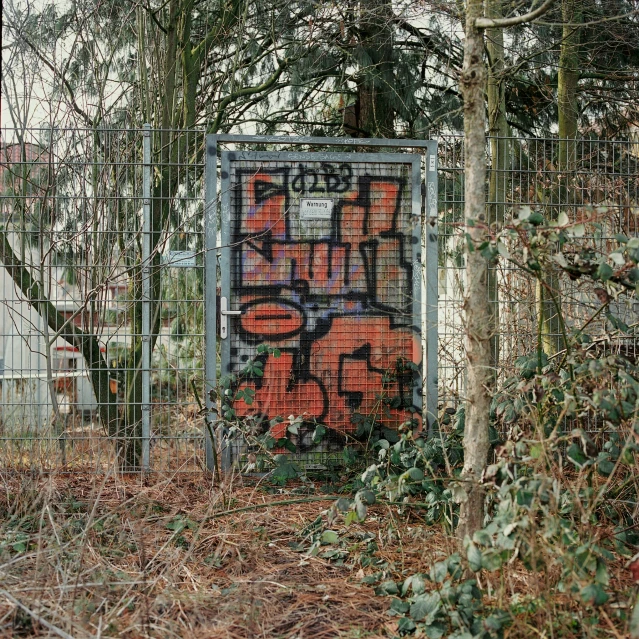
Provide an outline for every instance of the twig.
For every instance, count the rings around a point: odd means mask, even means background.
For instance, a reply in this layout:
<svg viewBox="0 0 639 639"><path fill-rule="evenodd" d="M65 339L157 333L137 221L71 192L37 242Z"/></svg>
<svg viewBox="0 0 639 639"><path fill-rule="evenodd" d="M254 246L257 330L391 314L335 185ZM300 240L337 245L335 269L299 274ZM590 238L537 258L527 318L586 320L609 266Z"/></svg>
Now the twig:
<svg viewBox="0 0 639 639"><path fill-rule="evenodd" d="M330 495L325 496L317 496L300 499L274 501L261 503L225 511L214 513L205 517L200 523L226 516L238 513L251 511L259 509L279 506L324 501L333 501L339 499L341 496Z"/></svg>
<svg viewBox="0 0 639 639"><path fill-rule="evenodd" d="M317 496L300 499L274 501L261 503L225 511L214 513L203 518L199 523L202 524L208 521L226 516L243 512L247 512L270 507L316 502L337 500L346 497L343 495L328 495L326 496ZM432 504L417 502L409 502L380 500L379 505L394 505L407 507L426 508L431 508Z"/></svg>
<svg viewBox="0 0 639 639"><path fill-rule="evenodd" d="M3 589L0 589L0 594L29 615L43 626L64 639L75 639L73 637L59 628L44 619L15 598L9 593Z"/></svg>

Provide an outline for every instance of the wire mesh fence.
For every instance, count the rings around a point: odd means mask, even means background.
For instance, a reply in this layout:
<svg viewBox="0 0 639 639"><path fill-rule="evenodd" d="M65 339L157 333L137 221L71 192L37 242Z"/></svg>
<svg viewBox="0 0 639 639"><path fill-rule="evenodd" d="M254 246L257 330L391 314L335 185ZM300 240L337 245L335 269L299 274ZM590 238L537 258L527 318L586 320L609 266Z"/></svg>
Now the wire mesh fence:
<svg viewBox="0 0 639 639"><path fill-rule="evenodd" d="M1 394L1 466L19 468L101 468L119 458L121 467L200 468L202 445L200 393L203 387L203 302L202 229L203 133L141 130L36 130L3 132L1 183L2 250L0 330Z"/></svg>
<svg viewBox="0 0 639 639"><path fill-rule="evenodd" d="M122 468L193 471L205 467L205 277L204 272L205 132L144 130L5 130L2 134L0 177L0 336L0 468L48 470L102 469L115 462ZM489 215L496 221L508 220L524 205L555 219L564 211L571 221L593 221L601 230L589 240L594 250L605 251L617 232L636 237L639 223L639 145L631 141L582 140L574 145L574 158L569 168L558 168L559 141L511 138L498 146L506 161L493 157L487 190ZM464 358L462 312L464 293L463 197L463 140L457 136L443 136L438 140L439 182L438 350L439 408L456 407L464 396ZM502 380L512 374L516 359L534 350L537 338L537 299L534 281L502 260L494 268L493 302L499 314L499 330L494 343L495 365ZM598 308L595 291L580 281L561 280L557 283L568 328L580 327ZM636 358L638 345L631 331L613 330L603 316L591 323L594 347ZM617 300L615 313L632 328L638 308Z"/></svg>
<svg viewBox="0 0 639 639"><path fill-rule="evenodd" d="M488 141L494 153L490 159L486 190L488 220L498 224L511 222L525 208L540 212L547 221L559 219L563 213L571 223L587 223L596 233L579 239L580 247L586 247L602 257L612 250L616 235L637 236L639 229L639 144L635 141L531 139L510 138ZM464 260L465 240L461 223L463 219L463 137L445 136L439 139L439 378L440 407L456 406L463 397L464 377L462 307L464 296ZM501 259L492 270L491 300L498 315L497 334L493 342L493 358L501 382L514 373L517 359L535 352L538 343L539 297L535 278ZM588 331L593 339L592 347L603 353L618 353L636 361L638 344L634 329L639 309L633 298L619 298L610 303L610 312L631 330L618 330L603 313L591 320L601 308L595 284L585 278L573 280L565 275L557 275L553 283L567 332L579 330L588 323ZM543 338L561 344L560 323L551 321L544 329ZM561 144L571 149L572 160L562 166L559 161ZM544 309L547 315L557 315L556 308ZM501 160L494 151L506 155Z"/></svg>

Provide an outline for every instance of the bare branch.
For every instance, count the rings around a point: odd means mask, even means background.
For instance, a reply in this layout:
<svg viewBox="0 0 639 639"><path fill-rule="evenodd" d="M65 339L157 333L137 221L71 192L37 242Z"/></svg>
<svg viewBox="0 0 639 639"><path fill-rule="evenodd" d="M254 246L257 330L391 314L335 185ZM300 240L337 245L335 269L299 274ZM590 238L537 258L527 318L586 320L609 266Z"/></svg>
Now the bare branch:
<svg viewBox="0 0 639 639"><path fill-rule="evenodd" d="M545 14L554 4L555 0L546 0L541 6L534 10L522 15L508 18L494 18L480 17L474 22L477 29L496 28L504 28L526 23L533 21Z"/></svg>

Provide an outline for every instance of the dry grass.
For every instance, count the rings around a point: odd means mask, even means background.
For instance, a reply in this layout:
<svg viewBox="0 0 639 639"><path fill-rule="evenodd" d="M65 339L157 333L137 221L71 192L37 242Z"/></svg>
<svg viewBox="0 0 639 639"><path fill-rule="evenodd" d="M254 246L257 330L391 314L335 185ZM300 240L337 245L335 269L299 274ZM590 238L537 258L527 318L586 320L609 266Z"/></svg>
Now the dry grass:
<svg viewBox="0 0 639 639"><path fill-rule="evenodd" d="M374 535L379 548L374 557L384 561L389 578L401 579L416 572L427 572L432 562L454 551L454 541L438 530L429 529L385 506L375 506L365 523L339 530L348 553L342 566L300 551L301 531L330 505L329 501L291 504L220 516L223 511L274 501L304 498L289 488L273 493L240 480L218 489L204 474L157 477L79 474L32 477L16 475L0 477L0 636L143 637L297 638L350 637L387 637L396 635L397 619L388 615L388 599L375 596L371 587L360 582L363 576L379 570L374 565L361 569L359 558L365 554L364 532ZM537 597L548 586L515 565L481 585L494 591L501 579L506 593ZM545 607L519 616L509 633L509 637L544 636L542 628L554 623L548 616L571 606L557 598L557 609ZM603 617L600 624L604 634L615 636L607 623ZM578 636L568 628L558 636Z"/></svg>

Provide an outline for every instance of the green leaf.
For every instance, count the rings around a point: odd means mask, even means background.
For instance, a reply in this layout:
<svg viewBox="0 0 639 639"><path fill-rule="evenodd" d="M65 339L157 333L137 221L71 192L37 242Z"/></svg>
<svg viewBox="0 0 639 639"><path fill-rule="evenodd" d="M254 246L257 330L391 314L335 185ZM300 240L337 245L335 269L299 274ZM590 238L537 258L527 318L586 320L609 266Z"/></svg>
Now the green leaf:
<svg viewBox="0 0 639 639"><path fill-rule="evenodd" d="M398 622L398 630L400 634L406 634L411 633L415 631L416 627L415 623L410 619L406 617L401 617Z"/></svg>
<svg viewBox="0 0 639 639"><path fill-rule="evenodd" d="M448 574L448 567L446 562L436 562L431 568L430 573L430 577L433 582L438 583L442 583L446 578Z"/></svg>
<svg viewBox="0 0 639 639"><path fill-rule="evenodd" d="M630 329L627 324L617 317L610 313L606 313L607 318L615 329L620 330L626 333L631 333Z"/></svg>
<svg viewBox="0 0 639 639"><path fill-rule="evenodd" d="M298 470L292 463L288 462L283 462L274 469L272 475L275 479L282 480L292 479L298 477Z"/></svg>
<svg viewBox="0 0 639 639"><path fill-rule="evenodd" d="M527 220L530 216L531 214L531 210L530 206L522 206L519 208L518 215L518 219L521 221Z"/></svg>
<svg viewBox="0 0 639 639"><path fill-rule="evenodd" d="M391 610L397 613L403 614L409 611L410 605L409 603L397 598L393 598L391 601L391 607L390 605Z"/></svg>
<svg viewBox="0 0 639 639"><path fill-rule="evenodd" d="M598 472L603 476L607 476L611 475L615 467L615 465L612 461L608 460L602 460L598 462L597 467Z"/></svg>
<svg viewBox="0 0 639 639"><path fill-rule="evenodd" d="M612 276L614 272L611 266L605 262L601 263L597 270L597 277L602 281L608 281Z"/></svg>
<svg viewBox="0 0 639 639"><path fill-rule="evenodd" d="M528 222L533 225L537 226L542 224L546 221L545 220L542 214L538 212L533 212L528 218Z"/></svg>
<svg viewBox="0 0 639 639"><path fill-rule="evenodd" d="M410 607L410 617L416 621L421 621L430 615L436 612L440 604L440 597L439 593L431 593L418 596Z"/></svg>
<svg viewBox="0 0 639 639"><path fill-rule="evenodd" d="M585 224L580 223L575 225L568 230L569 235L579 238L585 236L586 230Z"/></svg>
<svg viewBox="0 0 639 639"><path fill-rule="evenodd" d="M313 444L319 444L323 439L327 432L327 428L319 423L315 429L313 434L312 441Z"/></svg>
<svg viewBox="0 0 639 639"><path fill-rule="evenodd" d="M600 606L608 602L609 596L601 586L597 584L590 584L581 590L581 597L584 602L589 605Z"/></svg>
<svg viewBox="0 0 639 639"><path fill-rule="evenodd" d="M405 580L402 589L402 594L404 597L407 593L409 588L411 588L414 595L419 595L424 593L425 589L425 581L423 576L419 573L410 576Z"/></svg>
<svg viewBox="0 0 639 639"><path fill-rule="evenodd" d="M543 451L542 445L538 444L533 444L530 449L529 454L532 459L538 459L541 455Z"/></svg>
<svg viewBox="0 0 639 639"><path fill-rule="evenodd" d="M399 593L399 589L394 581L389 580L384 582L382 582L375 590L376 595L395 595Z"/></svg>
<svg viewBox="0 0 639 639"><path fill-rule="evenodd" d="M639 639L639 596L638 594L631 616L629 626L629 630L631 639Z"/></svg>
<svg viewBox="0 0 639 639"><path fill-rule="evenodd" d="M595 574L595 581L599 584L603 586L609 586L609 576L606 563L603 560L599 559L597 561L597 566Z"/></svg>
<svg viewBox="0 0 639 639"><path fill-rule="evenodd" d="M446 629L443 624L437 623L425 626L425 632L429 639L440 639L446 633Z"/></svg>
<svg viewBox="0 0 639 639"><path fill-rule="evenodd" d="M467 558L469 562L470 567L473 572L479 572L482 567L482 554L478 547L471 541L467 549Z"/></svg>
<svg viewBox="0 0 639 639"><path fill-rule="evenodd" d="M355 511L358 517L361 521L365 520L367 513L367 506L360 500L356 500L355 503Z"/></svg>
<svg viewBox="0 0 639 639"><path fill-rule="evenodd" d="M370 490L363 490L358 493L359 497L363 503L367 505L371 505L375 504L376 496L374 492Z"/></svg>
<svg viewBox="0 0 639 639"><path fill-rule="evenodd" d="M333 544L338 543L339 537L337 533L331 530L327 530L322 533L321 539L321 543L326 544Z"/></svg>
<svg viewBox="0 0 639 639"><path fill-rule="evenodd" d="M357 512L353 510L354 511L349 511L346 515L344 519L345 523L346 526L350 526L353 523L357 523L361 521L359 516Z"/></svg>
<svg viewBox="0 0 639 639"><path fill-rule="evenodd" d="M182 531L186 528L186 523L181 517L177 517L169 522L166 526L167 529L172 530L178 533Z"/></svg>
<svg viewBox="0 0 639 639"><path fill-rule="evenodd" d="M408 475L411 479L415 481L419 481L423 480L424 476L424 474L422 470L416 467L412 467L414 468L411 468L407 471Z"/></svg>
<svg viewBox="0 0 639 639"><path fill-rule="evenodd" d="M285 437L283 437L279 439L278 438L276 446L280 448L284 448L290 451L291 452L296 452L296 447L294 443L289 439Z"/></svg>
<svg viewBox="0 0 639 639"><path fill-rule="evenodd" d="M494 571L500 569L503 563L503 559L500 552L494 549L489 549L482 553L482 567L490 571Z"/></svg>
<svg viewBox="0 0 639 639"><path fill-rule="evenodd" d="M580 446L576 443L572 443L567 450L567 455L569 459L579 467L583 466L587 462L587 458L584 454Z"/></svg>

